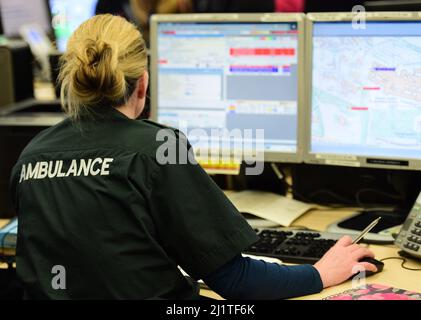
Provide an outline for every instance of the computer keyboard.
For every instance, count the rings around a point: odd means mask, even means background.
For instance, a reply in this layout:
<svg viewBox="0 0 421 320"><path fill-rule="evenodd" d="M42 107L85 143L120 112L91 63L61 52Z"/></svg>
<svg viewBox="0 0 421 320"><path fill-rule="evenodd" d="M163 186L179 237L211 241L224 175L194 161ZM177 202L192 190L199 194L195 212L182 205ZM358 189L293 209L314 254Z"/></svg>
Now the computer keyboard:
<svg viewBox="0 0 421 320"><path fill-rule="evenodd" d="M314 264L344 235L332 233L297 230L263 229L265 230L256 230L260 238L260 240L245 250L244 253L252 255L263 256L280 259L282 262L302 264Z"/></svg>

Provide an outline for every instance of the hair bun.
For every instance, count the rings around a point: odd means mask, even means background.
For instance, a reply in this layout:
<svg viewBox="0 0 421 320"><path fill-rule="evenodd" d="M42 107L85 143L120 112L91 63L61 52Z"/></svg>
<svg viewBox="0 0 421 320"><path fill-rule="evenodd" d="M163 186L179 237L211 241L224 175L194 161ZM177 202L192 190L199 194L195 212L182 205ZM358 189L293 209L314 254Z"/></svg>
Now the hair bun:
<svg viewBox="0 0 421 320"><path fill-rule="evenodd" d="M114 48L111 44L101 40L97 40L87 39L83 46L83 50L78 56L79 63L75 71L74 78L75 80L74 85L78 92L83 96L88 94L95 100L100 101L102 97L112 97L120 95L125 92L125 87L124 74L118 71L118 53L115 45ZM95 92L97 95L95 98Z"/></svg>
<svg viewBox="0 0 421 320"><path fill-rule="evenodd" d="M111 46L111 45L101 40L93 41L95 40L89 39L86 42L85 53L86 59L85 64L92 66L94 66L104 60L112 60L113 50Z"/></svg>
<svg viewBox="0 0 421 320"><path fill-rule="evenodd" d="M90 114L101 107L119 107L125 105L133 94L139 80L147 69L148 60L145 43L137 27L121 17L105 14L107 15L97 15L86 21L79 26L69 39L66 51L62 57L59 79L61 83L61 99L64 110L73 121L79 119L84 115Z"/></svg>

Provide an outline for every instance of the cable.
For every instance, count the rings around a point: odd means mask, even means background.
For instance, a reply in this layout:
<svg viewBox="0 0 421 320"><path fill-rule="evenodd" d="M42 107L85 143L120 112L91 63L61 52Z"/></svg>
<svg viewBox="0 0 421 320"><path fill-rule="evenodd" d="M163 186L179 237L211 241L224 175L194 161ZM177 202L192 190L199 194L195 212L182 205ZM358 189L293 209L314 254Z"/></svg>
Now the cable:
<svg viewBox="0 0 421 320"><path fill-rule="evenodd" d="M404 269L411 271L421 271L421 269L418 269L407 267L404 265L408 262L407 261L405 258L399 257L389 257L379 260L382 262L388 260L400 260L402 261L401 266Z"/></svg>

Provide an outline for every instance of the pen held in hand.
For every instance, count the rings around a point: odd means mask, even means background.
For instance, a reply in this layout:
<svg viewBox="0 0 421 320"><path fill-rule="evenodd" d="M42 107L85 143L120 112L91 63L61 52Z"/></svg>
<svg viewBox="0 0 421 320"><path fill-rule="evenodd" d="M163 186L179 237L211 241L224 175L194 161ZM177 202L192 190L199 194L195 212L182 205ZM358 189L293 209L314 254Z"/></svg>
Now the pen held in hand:
<svg viewBox="0 0 421 320"><path fill-rule="evenodd" d="M382 218L380 217L375 220L362 231L353 242L353 244L356 244L363 239L365 235L375 227L380 220Z"/></svg>

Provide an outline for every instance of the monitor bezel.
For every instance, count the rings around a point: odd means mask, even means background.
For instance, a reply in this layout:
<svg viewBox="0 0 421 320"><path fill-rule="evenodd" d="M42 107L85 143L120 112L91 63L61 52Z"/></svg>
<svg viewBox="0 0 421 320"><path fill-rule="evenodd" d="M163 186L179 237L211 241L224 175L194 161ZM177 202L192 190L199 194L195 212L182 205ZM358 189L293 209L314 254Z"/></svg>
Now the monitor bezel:
<svg viewBox="0 0 421 320"><path fill-rule="evenodd" d="M349 22L356 18L356 14L348 12L342 12L338 13L308 13L306 19L306 76L306 97L305 120L305 126L308 130L305 130L304 163L311 164L353 167L405 170L421 170L421 159L416 159L400 157L384 157L349 154L317 153L311 152L312 114L312 89L313 75L312 71L313 61L313 24L319 22ZM364 12L366 21L421 21L421 12ZM374 162L369 164L368 160Z"/></svg>
<svg viewBox="0 0 421 320"><path fill-rule="evenodd" d="M304 147L304 116L305 93L304 82L304 62L305 56L304 52L305 38L305 15L300 13L295 14L275 13L267 14L187 14L165 15L153 15L151 18L151 31L150 35L151 43L150 49L151 61L150 69L151 75L151 120L157 121L157 113L158 107L157 103L158 97L158 68L157 57L158 59L157 40L158 36L157 31L159 23L216 23L245 23L249 22L254 23L283 23L293 22L297 23L298 29L298 98L297 149L296 153L270 152L264 151L264 158L265 162L301 163L303 161Z"/></svg>

